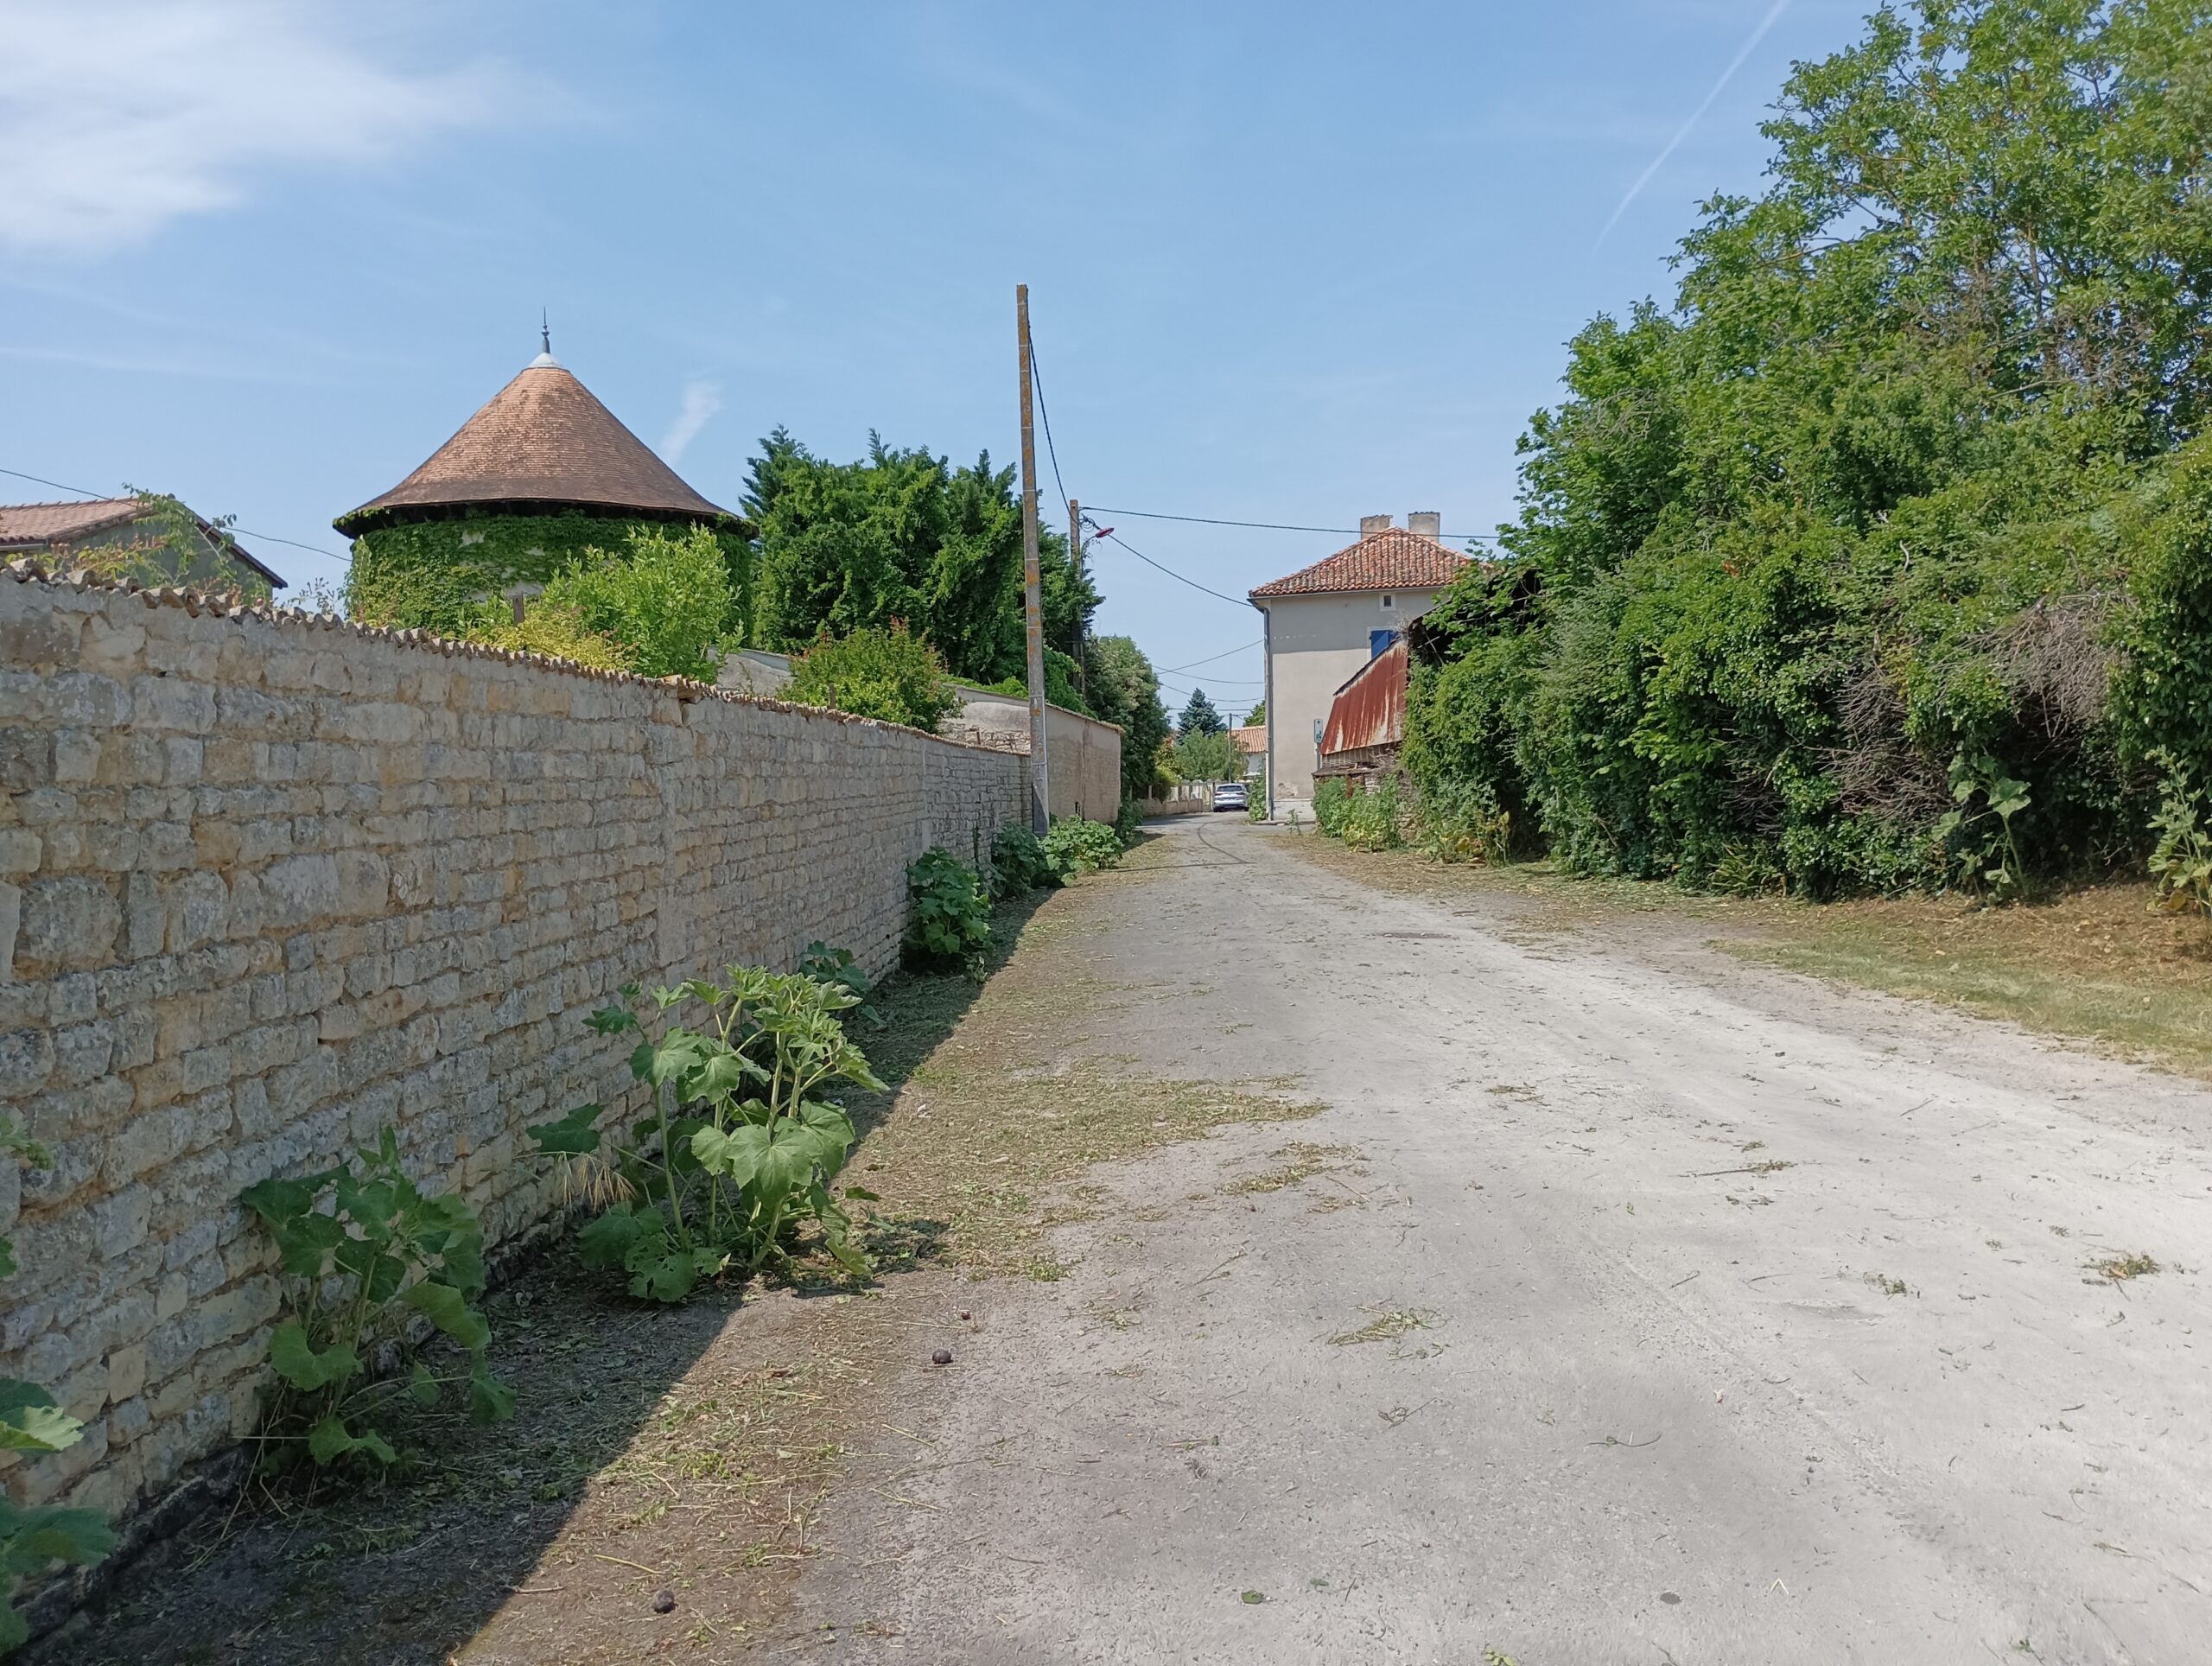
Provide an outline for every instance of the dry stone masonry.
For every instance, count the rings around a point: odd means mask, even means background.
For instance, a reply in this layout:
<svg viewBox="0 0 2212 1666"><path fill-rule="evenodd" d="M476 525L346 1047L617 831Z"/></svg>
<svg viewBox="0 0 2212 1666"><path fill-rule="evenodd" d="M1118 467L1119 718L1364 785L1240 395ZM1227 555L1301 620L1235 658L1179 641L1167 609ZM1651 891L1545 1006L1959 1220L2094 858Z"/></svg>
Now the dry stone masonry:
<svg viewBox="0 0 2212 1666"><path fill-rule="evenodd" d="M552 1201L522 1129L582 1102L630 1094L624 1045L591 1034L583 1019L625 982L664 982L736 961L788 967L811 938L851 948L872 972L893 963L906 913L905 864L934 843L969 858L1027 804L1024 759L866 720L294 614L234 611L212 598L48 579L19 567L0 584L0 1102L53 1150L48 1170L0 1163L0 1232L15 1239L21 1270L0 1284L0 1372L47 1385L88 1428L83 1443L7 1472L12 1495L127 1511L252 1423L264 1340L278 1300L270 1256L234 1204L241 1189L268 1175L327 1167L391 1123L416 1174L467 1195L497 1241L543 1220Z"/></svg>

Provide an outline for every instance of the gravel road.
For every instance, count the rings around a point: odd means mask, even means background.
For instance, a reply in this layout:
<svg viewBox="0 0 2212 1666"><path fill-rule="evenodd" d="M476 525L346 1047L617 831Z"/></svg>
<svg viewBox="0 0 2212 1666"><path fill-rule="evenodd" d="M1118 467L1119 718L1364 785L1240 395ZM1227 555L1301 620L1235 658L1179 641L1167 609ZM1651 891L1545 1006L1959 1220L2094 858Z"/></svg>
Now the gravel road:
<svg viewBox="0 0 2212 1666"><path fill-rule="evenodd" d="M855 1525L800 1587L804 1653L866 1661L1103 1662L1592 1663L2195 1663L2212 1657L2212 1361L2196 1342L2212 1248L2212 1093L2036 1041L2011 1028L1744 965L1663 925L1536 933L1503 897L1419 898L1375 891L1299 856L1280 831L1190 817L1137 853L1096 939L1102 976L1145 989L1135 1027L1097 1044L1162 1075L1287 1079L1327 1107L1310 1122L1244 1128L1096 1173L1122 1204L1058 1235L1067 1278L963 1287L975 1316L951 1367L915 1373L834 1511ZM2164 1270L2115 1283L2088 1262L2147 1254Z"/></svg>

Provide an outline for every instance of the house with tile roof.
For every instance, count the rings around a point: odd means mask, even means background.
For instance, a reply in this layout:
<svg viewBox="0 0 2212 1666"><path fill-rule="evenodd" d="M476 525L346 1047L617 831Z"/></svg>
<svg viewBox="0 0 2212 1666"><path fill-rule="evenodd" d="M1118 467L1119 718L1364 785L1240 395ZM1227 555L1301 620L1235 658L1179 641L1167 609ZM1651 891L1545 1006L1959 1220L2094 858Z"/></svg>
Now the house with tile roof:
<svg viewBox="0 0 2212 1666"><path fill-rule="evenodd" d="M1265 696L1270 812L1280 817L1294 807L1310 817L1313 780L1325 728L1338 692L1370 661L1385 652L1470 562L1440 541L1440 517L1434 512L1415 512L1400 529L1389 514L1362 516L1358 542L1313 564L1250 591L1249 599L1265 618Z"/></svg>
<svg viewBox="0 0 2212 1666"><path fill-rule="evenodd" d="M148 495L0 506L0 563L28 556L54 571L82 567L137 577L147 582L169 582L264 595L284 588L287 582L246 550L229 531L165 497Z"/></svg>

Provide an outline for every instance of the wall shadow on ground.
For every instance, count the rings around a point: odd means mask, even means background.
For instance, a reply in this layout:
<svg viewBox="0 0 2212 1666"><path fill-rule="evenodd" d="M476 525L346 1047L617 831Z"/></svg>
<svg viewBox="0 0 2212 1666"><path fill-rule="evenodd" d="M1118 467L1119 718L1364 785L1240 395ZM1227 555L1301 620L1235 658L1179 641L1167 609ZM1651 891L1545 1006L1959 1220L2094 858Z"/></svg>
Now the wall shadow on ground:
<svg viewBox="0 0 2212 1666"><path fill-rule="evenodd" d="M565 1230L515 1263L482 1304L493 1330L492 1369L519 1391L516 1417L502 1426L478 1428L454 1413L415 1412L388 1425L410 1461L404 1473L372 1485L246 1485L107 1579L89 1606L21 1656L41 1666L137 1666L144 1662L315 1661L319 1666L435 1666L476 1636L531 1576L571 1520L591 1477L618 1459L740 1309L745 1291L715 1288L672 1309L630 1300L614 1277L582 1268ZM900 1086L963 1020L982 992L982 982L958 970L899 973L880 993L884 1021L852 1026L888 1091L849 1102L863 1138L887 1116ZM986 976L1001 968L1046 892L1000 904ZM889 1269L925 1264L948 1223L912 1219L894 1224L903 1241L881 1263ZM850 1290L849 1281L808 1273L796 1287L802 1295Z"/></svg>

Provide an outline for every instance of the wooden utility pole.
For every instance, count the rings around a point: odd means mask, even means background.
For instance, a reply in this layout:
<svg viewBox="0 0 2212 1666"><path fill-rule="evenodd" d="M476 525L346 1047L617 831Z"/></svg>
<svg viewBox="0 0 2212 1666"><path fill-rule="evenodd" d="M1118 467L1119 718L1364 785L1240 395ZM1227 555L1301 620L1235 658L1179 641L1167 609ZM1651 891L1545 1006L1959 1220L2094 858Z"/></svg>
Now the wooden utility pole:
<svg viewBox="0 0 2212 1666"><path fill-rule="evenodd" d="M1068 504L1071 562L1077 591L1080 595L1084 577L1084 564L1079 502L1071 498ZM1074 645L1077 683L1088 698L1087 678L1084 639L1085 622L1079 607L1075 625L1076 638Z"/></svg>
<svg viewBox="0 0 2212 1666"><path fill-rule="evenodd" d="M1016 295L1020 379L1020 446L1027 653L1031 736L1032 831L1041 838L1049 830L1050 801L1046 703L1046 676L1041 611L1041 581L1039 546L1038 493L1033 438L1032 376L1027 285L1017 284Z"/></svg>

